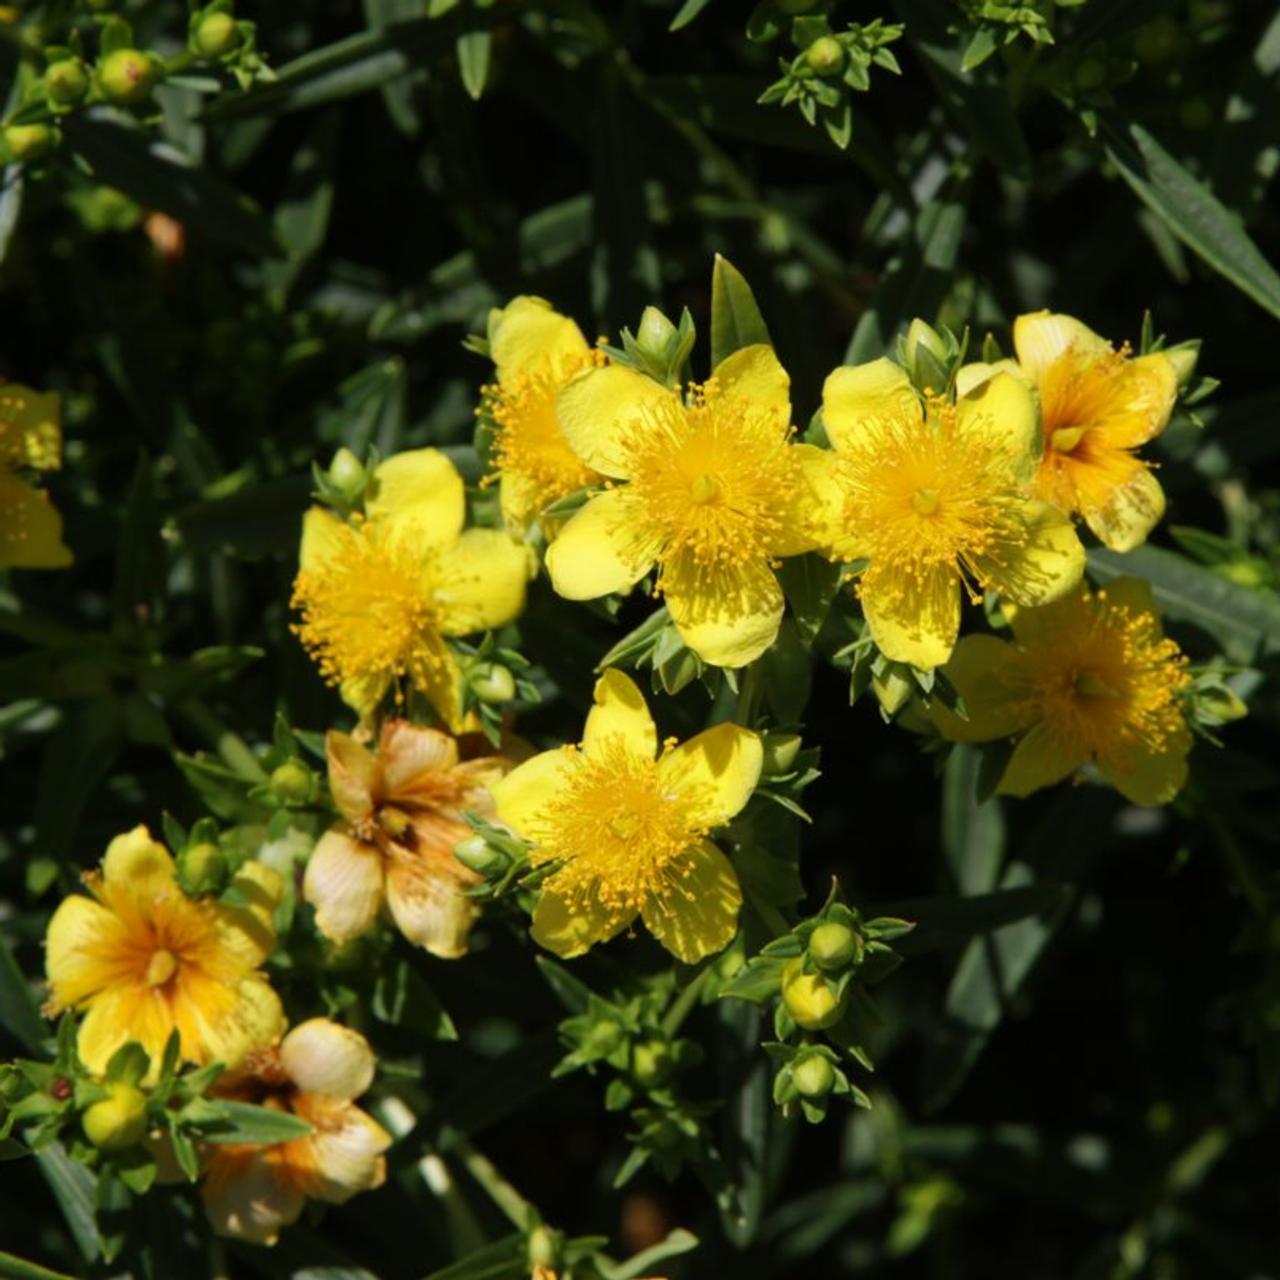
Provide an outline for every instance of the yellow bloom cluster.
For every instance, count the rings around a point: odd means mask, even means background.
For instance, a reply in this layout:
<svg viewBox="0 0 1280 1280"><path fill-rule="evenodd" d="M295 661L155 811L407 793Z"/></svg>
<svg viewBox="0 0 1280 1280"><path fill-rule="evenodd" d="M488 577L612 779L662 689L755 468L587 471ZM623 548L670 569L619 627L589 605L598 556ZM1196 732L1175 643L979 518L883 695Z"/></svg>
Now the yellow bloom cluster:
<svg viewBox="0 0 1280 1280"><path fill-rule="evenodd" d="M51 470L58 468L61 461L60 403L56 394L38 392L16 384L0 384L0 568L61 568L72 564L72 554L62 541L62 519L43 492L33 487L17 474L20 469Z"/></svg>

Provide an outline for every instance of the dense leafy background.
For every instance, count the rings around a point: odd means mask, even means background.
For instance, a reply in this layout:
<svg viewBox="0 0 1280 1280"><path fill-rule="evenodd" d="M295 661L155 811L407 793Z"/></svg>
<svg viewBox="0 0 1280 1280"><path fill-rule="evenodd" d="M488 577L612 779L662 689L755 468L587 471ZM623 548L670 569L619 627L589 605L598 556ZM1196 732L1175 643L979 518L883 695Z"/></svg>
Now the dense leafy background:
<svg viewBox="0 0 1280 1280"><path fill-rule="evenodd" d="M1146 307L1170 339L1204 338L1201 370L1223 381L1198 426L1180 422L1158 444L1170 519L1230 539L1253 581L1241 586L1181 555L1154 565L1185 647L1275 672L1280 633L1275 357L1280 280L1250 253L1280 260L1275 193L1280 21L1274 4L1099 0L1060 13L1057 45L1019 42L962 76L961 6L917 0L837 17L903 20L900 79L876 69L843 153L793 111L754 105L788 46L748 43L743 6L715 0L673 34L674 4L501 3L425 18L413 0L311 1L252 13L280 81L200 112L193 94L165 90L167 140L198 165L194 186L146 154L146 137L82 119L44 175L28 178L0 274L4 375L66 395L67 466L51 483L78 560L69 574L15 575L0 590L4 829L0 850L0 936L31 973L50 908L119 829L201 810L170 753L217 749L220 722L266 742L275 709L315 730L342 718L289 632L286 604L310 463L336 446L468 445L483 362L459 345L492 306L521 291L539 294L612 336L649 302L691 311L706 335L712 253L724 252L752 282L806 422L832 365L878 354L912 314L1004 338L1015 313L1047 305L1136 343ZM554 1223L640 1248L681 1225L704 1241L677 1274L968 1276L1255 1276L1275 1273L1276 1128L1271 1101L1280 1083L1280 964L1275 683L1261 680L1225 748L1197 747L1193 785L1170 811L1137 811L1097 788L1065 788L1023 803L974 804L974 760L957 751L944 771L866 703L847 709L843 673L818 670L805 733L823 749L802 871L815 906L834 873L859 905L1038 885L1037 914L970 942L963 918L929 917L884 994L876 1106L797 1133L778 1124L748 1086L726 1112L755 1209L727 1230L697 1182L642 1176L620 1195L608 1186L625 1152L622 1120L600 1117L601 1084L581 1075L551 1084L557 1006L529 956L501 927L486 930L472 962L422 966L462 1036L428 1052L428 1132L399 1146L387 1188L290 1235L275 1253L232 1248L220 1274L286 1276L353 1258L384 1280L419 1277L507 1230L459 1174L478 1219L459 1241L413 1169L429 1140L449 1164L467 1133ZM552 613L544 583L532 602L524 640L564 689L524 723L531 737L575 734L593 663L617 634L585 611ZM46 1186L18 1161L0 1164L0 1247L78 1272L82 1265ZM75 150L139 205L178 213L187 230L181 257L163 260L123 202L68 160ZM156 1277L201 1273L162 1194L148 1200ZM708 1010L693 1023L716 1050L700 1084L734 1087L734 1015ZM607 952L578 970L604 986L617 960ZM159 4L137 6L139 29L166 21Z"/></svg>

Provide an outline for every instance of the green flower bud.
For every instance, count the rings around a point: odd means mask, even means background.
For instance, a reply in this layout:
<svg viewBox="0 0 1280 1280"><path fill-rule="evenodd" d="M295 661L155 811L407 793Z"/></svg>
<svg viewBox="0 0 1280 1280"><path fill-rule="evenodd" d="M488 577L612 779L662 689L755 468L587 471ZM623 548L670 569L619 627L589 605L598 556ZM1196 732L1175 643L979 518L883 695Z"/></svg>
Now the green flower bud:
<svg viewBox="0 0 1280 1280"><path fill-rule="evenodd" d="M193 892L199 893L217 885L226 870L226 860L220 849L210 842L200 842L188 847L179 856L179 871L183 884Z"/></svg>
<svg viewBox="0 0 1280 1280"><path fill-rule="evenodd" d="M109 1096L87 1108L82 1117L82 1124L86 1137L98 1148L105 1151L119 1151L135 1146L144 1136L146 1128L146 1097L136 1086L122 1083L108 1084Z"/></svg>
<svg viewBox="0 0 1280 1280"><path fill-rule="evenodd" d="M539 1224L530 1233L528 1239L528 1261L532 1268L555 1268L559 1266L563 1249L563 1234L543 1224Z"/></svg>
<svg viewBox="0 0 1280 1280"><path fill-rule="evenodd" d="M99 64L97 76L100 89L108 100L118 105L134 105L146 100L159 78L159 65L149 54L137 49L127 48L114 51Z"/></svg>
<svg viewBox="0 0 1280 1280"><path fill-rule="evenodd" d="M863 947L862 940L853 928L836 921L827 921L815 928L809 939L808 951L815 963L824 971L834 971L844 968L860 959Z"/></svg>
<svg viewBox="0 0 1280 1280"><path fill-rule="evenodd" d="M1200 352L1201 342L1198 338L1185 341L1167 349L1163 352L1173 364L1178 382L1179 388L1185 388L1194 375Z"/></svg>
<svg viewBox="0 0 1280 1280"><path fill-rule="evenodd" d="M224 11L207 15L201 20L192 36L192 45L195 52L208 59L216 59L233 50L240 41L240 32L233 15Z"/></svg>
<svg viewBox="0 0 1280 1280"><path fill-rule="evenodd" d="M455 846L454 853L460 862L469 869L486 878L498 874L507 868L509 861L505 854L491 846L482 836L477 834L462 841Z"/></svg>
<svg viewBox="0 0 1280 1280"><path fill-rule="evenodd" d="M944 389L952 354L944 337L923 320L916 317L912 322L904 339L903 352L908 367L917 386L921 388L940 392Z"/></svg>
<svg viewBox="0 0 1280 1280"><path fill-rule="evenodd" d="M846 56L844 48L834 36L823 36L812 43L808 48L805 56L810 67L819 75L825 77L836 77L844 70Z"/></svg>
<svg viewBox="0 0 1280 1280"><path fill-rule="evenodd" d="M915 683L895 668L890 668L881 676L872 676L872 689L880 705L888 716L894 716L914 693Z"/></svg>
<svg viewBox="0 0 1280 1280"><path fill-rule="evenodd" d="M481 702L492 705L512 701L516 695L515 678L510 670L498 664L486 663L476 667L468 675L468 684L475 695Z"/></svg>
<svg viewBox="0 0 1280 1280"><path fill-rule="evenodd" d="M638 344L646 351L658 356L664 355L671 341L677 332L676 327L659 309L653 306L647 306L642 315L637 338Z"/></svg>
<svg viewBox="0 0 1280 1280"><path fill-rule="evenodd" d="M847 1000L843 997L837 1000L821 975L803 973L803 958L795 957L784 969L781 982L782 997L788 1011L798 1026L806 1030L820 1030L834 1025L842 1016Z"/></svg>
<svg viewBox="0 0 1280 1280"><path fill-rule="evenodd" d="M298 760L288 760L273 771L270 778L270 787L275 796L282 802L305 803L314 796L315 784L314 773Z"/></svg>
<svg viewBox="0 0 1280 1280"><path fill-rule="evenodd" d="M1243 718L1248 715L1247 705L1234 691L1225 686L1205 688L1197 693L1196 699L1203 711L1221 723L1229 723Z"/></svg>
<svg viewBox="0 0 1280 1280"><path fill-rule="evenodd" d="M327 474L327 479L344 499L354 505L359 498L367 484L369 478L365 468L353 452L344 446L338 449L330 463Z"/></svg>
<svg viewBox="0 0 1280 1280"><path fill-rule="evenodd" d="M58 137L56 130L46 124L32 124L28 125L8 125L3 132L3 139L5 146L14 161L27 162L39 160L51 152L56 144Z"/></svg>
<svg viewBox="0 0 1280 1280"><path fill-rule="evenodd" d="M763 744L763 773L768 776L775 776L789 772L794 765L802 744L802 736L795 734L785 734L771 733L765 736Z"/></svg>
<svg viewBox="0 0 1280 1280"><path fill-rule="evenodd" d="M819 1098L827 1096L835 1085L835 1071L827 1057L820 1053L811 1053L797 1060L792 1069L792 1080L799 1093L805 1098Z"/></svg>
<svg viewBox="0 0 1280 1280"><path fill-rule="evenodd" d="M659 1088L671 1078L675 1064L669 1043L657 1040L639 1042L633 1049L632 1074L638 1083L647 1088Z"/></svg>
<svg viewBox="0 0 1280 1280"><path fill-rule="evenodd" d="M63 107L76 105L84 98L90 87L89 76L83 63L77 58L65 58L53 63L45 70L44 81L46 96L52 104Z"/></svg>

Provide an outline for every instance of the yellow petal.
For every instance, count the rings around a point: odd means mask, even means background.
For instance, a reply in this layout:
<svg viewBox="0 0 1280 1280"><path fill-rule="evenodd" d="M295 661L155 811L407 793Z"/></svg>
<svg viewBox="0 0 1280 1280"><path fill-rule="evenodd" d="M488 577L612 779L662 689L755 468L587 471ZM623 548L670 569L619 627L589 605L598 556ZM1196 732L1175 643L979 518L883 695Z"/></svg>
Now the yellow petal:
<svg viewBox="0 0 1280 1280"><path fill-rule="evenodd" d="M452 770L458 762L458 746L455 738L436 729L422 727L401 719L392 719L383 724L377 760L382 772L382 784L386 798L394 800L419 787L429 791L435 780L434 775Z"/></svg>
<svg viewBox="0 0 1280 1280"><path fill-rule="evenodd" d="M955 644L960 622L960 585L957 572L949 563L921 571L917 576L896 575L891 567L880 571L874 563L860 581L859 598L873 639L886 657L924 669L930 669L947 662Z"/></svg>
<svg viewBox="0 0 1280 1280"><path fill-rule="evenodd" d="M1097 595L1100 601L1121 606L1136 613L1159 613L1151 584L1148 580L1131 577L1121 577L1107 583L1097 591Z"/></svg>
<svg viewBox="0 0 1280 1280"><path fill-rule="evenodd" d="M726 947L735 934L742 897L736 873L724 854L711 842L703 841L689 850L679 861L677 876L663 894L653 894L643 909L643 922L663 946L684 963L691 964Z"/></svg>
<svg viewBox="0 0 1280 1280"><path fill-rule="evenodd" d="M1034 500L1022 500L1015 512L1019 533L997 547L990 555L974 557L974 566L983 584L991 587L1021 607L1043 605L1061 597L1078 585L1082 577L1086 560L1084 549L1069 518L1048 504Z"/></svg>
<svg viewBox="0 0 1280 1280"><path fill-rule="evenodd" d="M478 904L462 892L468 884L462 878L463 867L452 855L453 844L470 836L470 829L460 824L450 824L453 840L445 849L422 848L411 853L393 847L386 873L386 894L388 907L398 929L409 941L442 959L456 959L466 954L471 928L478 914Z"/></svg>
<svg viewBox="0 0 1280 1280"><path fill-rule="evenodd" d="M309 1197L340 1205L359 1192L375 1189L385 1181L385 1162L383 1154L391 1144L391 1136L367 1114L350 1103L337 1104L323 1096L303 1094L294 1103L295 1112L311 1123L315 1131L312 1135L289 1143L285 1152L290 1172L302 1191Z"/></svg>
<svg viewBox="0 0 1280 1280"><path fill-rule="evenodd" d="M135 988L112 987L95 998L80 1026L77 1038L77 1050L87 1069L94 1074L101 1074L114 1052L131 1039L141 1043L151 1057L163 1051L164 1037L160 1037L158 1049L154 1044L149 1049L143 1037L154 1040L154 1036L148 1037L143 1024L151 1022L150 1018L140 1017L139 1005L145 1000L149 1004L156 1004L149 991L143 999Z"/></svg>
<svg viewBox="0 0 1280 1280"><path fill-rule="evenodd" d="M771 346L764 344L753 344L735 351L720 363L713 372L716 396L744 398L755 408L775 411L782 425L789 422L791 409L789 394L790 379Z"/></svg>
<svg viewBox="0 0 1280 1280"><path fill-rule="evenodd" d="M316 926L324 936L340 946L362 934L374 925L383 897L383 866L381 857L377 850L334 828L321 836L307 864L303 886L304 897L316 910Z"/></svg>
<svg viewBox="0 0 1280 1280"><path fill-rule="evenodd" d="M1110 445L1123 448L1135 448L1160 434L1169 422L1178 395L1178 375L1172 360L1164 353L1153 353L1126 361L1116 381L1113 395L1107 407L1109 411L1098 427Z"/></svg>
<svg viewBox="0 0 1280 1280"><path fill-rule="evenodd" d="M352 678L342 681L339 691L344 703L358 714L362 723L369 721L391 685L391 677L384 675L372 675Z"/></svg>
<svg viewBox="0 0 1280 1280"><path fill-rule="evenodd" d="M854 432L865 422L886 419L916 421L922 413L919 400L906 373L889 359L883 357L866 364L836 368L825 380L823 391L823 422L829 439L836 451L849 447Z"/></svg>
<svg viewBox="0 0 1280 1280"><path fill-rule="evenodd" d="M14 383L0 384L0 466L9 467L20 466L43 470L57 469L61 464L61 398L56 392L42 392Z"/></svg>
<svg viewBox="0 0 1280 1280"><path fill-rule="evenodd" d="M348 528L345 522L328 510L320 507L312 507L304 515L299 557L301 570L315 570L332 558L343 548L347 536L345 532Z"/></svg>
<svg viewBox="0 0 1280 1280"><path fill-rule="evenodd" d="M524 837L536 839L540 816L563 787L576 758L576 751L564 747L534 755L493 784L491 791L498 819Z"/></svg>
<svg viewBox="0 0 1280 1280"><path fill-rule="evenodd" d="M573 450L592 468L606 476L624 478L628 475L627 456L623 443L627 434L641 424L654 412L680 411L676 394L649 377L622 365L609 365L585 370L561 391L557 400L557 414L561 429Z"/></svg>
<svg viewBox="0 0 1280 1280"><path fill-rule="evenodd" d="M369 519L384 522L395 538L405 540L422 549L445 546L454 541L461 532L465 517L465 493L462 478L447 455L435 449L426 448L400 453L378 464L364 507Z"/></svg>
<svg viewBox="0 0 1280 1280"><path fill-rule="evenodd" d="M499 381L504 383L520 373L532 370L544 363L587 353L588 345L578 325L571 319L556 312L548 301L537 297L522 295L515 298L504 308L491 310L488 319L488 338L491 356L497 368Z"/></svg>
<svg viewBox="0 0 1280 1280"><path fill-rule="evenodd" d="M475 528L466 531L455 541L440 550L436 564L433 597L440 611L440 631L447 636L459 636L503 626L515 619L523 610L530 563L527 548L501 531Z"/></svg>
<svg viewBox="0 0 1280 1280"><path fill-rule="evenodd" d="M230 1071L239 1066L247 1056L257 1050L278 1042L288 1025L280 1000L264 977L253 975L242 980L236 989L234 1002L228 1014L206 1027L203 1061L222 1061Z"/></svg>
<svg viewBox="0 0 1280 1280"><path fill-rule="evenodd" d="M44 491L33 487L7 471L0 469L0 568L62 568L73 564L73 555L62 539L63 523L60 515Z"/></svg>
<svg viewBox="0 0 1280 1280"><path fill-rule="evenodd" d="M264 962L274 949L276 942L274 914L283 897L285 883L278 872L259 861L249 860L240 867L232 878L229 887L234 892L235 904L217 903L214 908L221 944L244 968L255 968Z"/></svg>
<svg viewBox="0 0 1280 1280"><path fill-rule="evenodd" d="M422 634L418 642L420 661L413 665L412 677L415 688L425 696L449 732L456 734L478 730L479 722L474 713L462 714L463 683L461 670L451 648L440 635L431 632Z"/></svg>
<svg viewBox="0 0 1280 1280"><path fill-rule="evenodd" d="M1099 765L1103 776L1127 799L1136 804L1149 806L1167 804L1181 791L1188 778L1188 755L1192 745L1191 733L1184 728L1170 736L1160 748L1151 750L1129 744L1123 754L1100 754Z"/></svg>
<svg viewBox="0 0 1280 1280"><path fill-rule="evenodd" d="M326 1095L350 1101L364 1093L372 1083L375 1071L375 1058L367 1040L357 1032L323 1017L310 1019L291 1029L280 1045L281 1064L293 1085L305 1092Z"/></svg>
<svg viewBox="0 0 1280 1280"><path fill-rule="evenodd" d="M571 907L552 887L545 887L537 903L532 916L531 935L538 944L562 958L572 958L585 953L590 947L613 938L634 919L634 913L619 912L606 908L597 901L576 900Z"/></svg>
<svg viewBox="0 0 1280 1280"><path fill-rule="evenodd" d="M305 1205L305 1194L290 1181L269 1154L272 1149L237 1148L233 1151L215 1149L201 1187L201 1194L209 1222L217 1234L261 1245L273 1245L278 1238L280 1230L298 1219Z"/></svg>
<svg viewBox="0 0 1280 1280"><path fill-rule="evenodd" d="M798 465L794 498L782 535L772 550L779 557L800 554L811 550L831 548L840 539L844 525L845 496L838 477L838 457L833 451L810 445L794 445L788 452Z"/></svg>
<svg viewBox="0 0 1280 1280"><path fill-rule="evenodd" d="M499 504L506 528L515 536L521 536L538 512L540 486L530 477L519 472L503 471L499 481Z"/></svg>
<svg viewBox="0 0 1280 1280"><path fill-rule="evenodd" d="M1110 349L1107 342L1079 321L1066 315L1042 311L1018 316L1013 327L1014 346L1019 363L1037 380L1048 366L1071 349L1086 353L1102 352Z"/></svg>
<svg viewBox="0 0 1280 1280"><path fill-rule="evenodd" d="M1007 678L1018 665L1019 655L1008 643L990 635L979 634L961 637L943 671L959 693L964 704L968 719L962 719L935 698L928 705L928 715L945 739L960 742L982 742L1008 737L1028 727L1026 703L1019 704L1016 693Z"/></svg>
<svg viewBox="0 0 1280 1280"><path fill-rule="evenodd" d="M1081 607L1079 598L1087 591L1087 584L1082 582L1058 599L1042 606L1023 608L1004 604L1001 609L1010 623L1014 636L1020 644L1029 647L1051 643L1068 626Z"/></svg>
<svg viewBox="0 0 1280 1280"><path fill-rule="evenodd" d="M325 741L329 785L335 806L344 817L350 820L358 820L368 817L374 809L374 790L377 785L379 763L371 751L353 737L335 730L326 732Z"/></svg>
<svg viewBox="0 0 1280 1280"><path fill-rule="evenodd" d="M771 567L765 560L710 570L701 568L689 557L666 563L661 584L673 620L685 644L709 664L726 668L741 668L760 656L775 641L784 611L784 596Z"/></svg>
<svg viewBox="0 0 1280 1280"><path fill-rule="evenodd" d="M1142 465L1128 481L1111 489L1105 505L1085 511L1085 519L1089 527L1104 545L1114 551L1122 553L1132 551L1146 541L1148 535L1163 516L1165 509L1165 498L1162 488L1150 470Z"/></svg>
<svg viewBox="0 0 1280 1280"><path fill-rule="evenodd" d="M1036 403L1031 390L1024 381L1007 373L997 373L957 401L957 417L960 429L966 434L983 440L994 453L1008 456L1012 474L1025 482L1032 478L1041 453L1042 433Z"/></svg>
<svg viewBox="0 0 1280 1280"><path fill-rule="evenodd" d="M677 790L700 821L710 826L724 825L743 809L759 781L763 760L763 748L759 734L727 721L706 730L664 754L658 765L663 787Z"/></svg>
<svg viewBox="0 0 1280 1280"><path fill-rule="evenodd" d="M651 760L657 755L657 731L645 699L636 684L624 672L609 668L597 681L594 692L594 704L586 719L582 743L584 751L590 754L612 739L621 738L629 750Z"/></svg>
<svg viewBox="0 0 1280 1280"><path fill-rule="evenodd" d="M973 362L962 366L956 373L955 386L957 396L964 397L999 373L1005 373L1030 384L1029 376L1016 361L1006 358L991 363Z"/></svg>
<svg viewBox="0 0 1280 1280"><path fill-rule="evenodd" d="M1036 723L1020 740L1013 751L997 789L1002 794L1024 797L1041 788L1053 785L1074 773L1085 762L1081 757L1070 752L1045 722Z"/></svg>
<svg viewBox="0 0 1280 1280"><path fill-rule="evenodd" d="M108 882L128 888L133 896L144 899L161 893L175 891L175 868L172 858L163 845L153 840L147 827L140 824L131 831L112 839L102 861L102 874Z"/></svg>
<svg viewBox="0 0 1280 1280"><path fill-rule="evenodd" d="M569 519L546 551L546 566L556 592L569 600L586 600L628 591L648 570L652 563L652 550L639 545L635 535L633 502L625 489L615 489L595 495Z"/></svg>

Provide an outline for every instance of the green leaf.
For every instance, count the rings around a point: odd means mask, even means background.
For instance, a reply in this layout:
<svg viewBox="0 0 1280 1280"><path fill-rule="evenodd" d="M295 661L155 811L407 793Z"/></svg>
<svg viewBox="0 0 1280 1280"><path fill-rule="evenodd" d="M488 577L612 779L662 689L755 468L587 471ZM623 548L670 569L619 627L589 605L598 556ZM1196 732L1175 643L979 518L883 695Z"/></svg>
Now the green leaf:
<svg viewBox="0 0 1280 1280"><path fill-rule="evenodd" d="M709 4L711 0L685 0L669 25L668 30L674 32L680 30L690 24Z"/></svg>
<svg viewBox="0 0 1280 1280"><path fill-rule="evenodd" d="M1208 264L1271 314L1280 318L1280 275L1261 253L1235 216L1140 124L1103 117L1100 126L1107 154L1133 191L1171 231Z"/></svg>
<svg viewBox="0 0 1280 1280"><path fill-rule="evenodd" d="M66 1273L53 1271L38 1264L26 1261L11 1254L0 1251L0 1280L76 1280Z"/></svg>
<svg viewBox="0 0 1280 1280"><path fill-rule="evenodd" d="M575 1014L584 1012L593 993L590 988L583 983L564 966L544 956L538 955L535 959L538 969L557 997L569 1012Z"/></svg>
<svg viewBox="0 0 1280 1280"><path fill-rule="evenodd" d="M408 1028L431 1040L456 1040L458 1036L456 1028L449 1015L425 981L408 960L402 959L379 974L375 985L371 1009L374 1016L389 1024Z"/></svg>
<svg viewBox="0 0 1280 1280"><path fill-rule="evenodd" d="M610 1265L597 1257L596 1266L604 1280L634 1280L648 1272L657 1264L669 1258L687 1253L698 1247L699 1239L684 1228L676 1228L664 1240L635 1255L624 1263Z"/></svg>
<svg viewBox="0 0 1280 1280"><path fill-rule="evenodd" d="M9 948L0 942L0 1025L29 1052L37 1056L43 1056L43 1044L49 1034L49 1029L39 1011L39 1005L31 987L21 972Z"/></svg>
<svg viewBox="0 0 1280 1280"><path fill-rule="evenodd" d="M728 983L720 992L721 998L735 998L757 1003L776 995L780 987L781 975L789 960L785 957L769 956L758 956L747 963Z"/></svg>
<svg viewBox="0 0 1280 1280"><path fill-rule="evenodd" d="M721 1064L725 1103L721 1116L720 1143L730 1180L727 1196L721 1197L721 1223L727 1237L739 1249L745 1248L756 1237L765 1203L774 1110L772 1102L768 1060L759 1051L761 1016L756 1008L740 1001L720 1002L716 1010L720 1026L720 1042L725 1051Z"/></svg>
<svg viewBox="0 0 1280 1280"><path fill-rule="evenodd" d="M311 1126L304 1120L294 1115L274 1109L236 1101L220 1099L212 1102L222 1118L207 1129L201 1125L201 1139L210 1143L249 1143L266 1144L284 1142L306 1136L312 1132Z"/></svg>
<svg viewBox="0 0 1280 1280"><path fill-rule="evenodd" d="M516 1233L490 1244L443 1268L429 1274L424 1280L513 1280L527 1271L527 1248L523 1235Z"/></svg>
<svg viewBox="0 0 1280 1280"><path fill-rule="evenodd" d="M772 344L768 330L750 287L740 272L722 256L717 253L713 267L710 338L712 372L727 357L743 347L758 344Z"/></svg>
<svg viewBox="0 0 1280 1280"><path fill-rule="evenodd" d="M457 38L456 51L462 83L468 94L474 100L480 100L490 75L492 39L489 30L470 31Z"/></svg>
<svg viewBox="0 0 1280 1280"><path fill-rule="evenodd" d="M303 269L323 244L328 229L333 197L333 172L339 136L339 115L335 112L323 115L292 154L283 197L273 214L273 230L285 252L284 257L264 264L264 278L272 298L281 306Z"/></svg>
<svg viewBox="0 0 1280 1280"><path fill-rule="evenodd" d="M19 222L23 199L24 185L21 166L11 165L0 169L0 264L5 260L11 240Z"/></svg>
<svg viewBox="0 0 1280 1280"><path fill-rule="evenodd" d="M913 921L917 928L895 943L895 948L905 956L963 944L976 935L984 934L1031 917L1055 913L1064 905L1070 892L1065 885L1043 882L1025 887L1003 889L961 897L941 897L899 900L874 904L867 911L882 912Z"/></svg>
<svg viewBox="0 0 1280 1280"><path fill-rule="evenodd" d="M1214 637L1232 660L1246 664L1263 655L1280 652L1280 597L1275 592L1241 586L1173 552L1148 545L1124 555L1098 547L1089 551L1090 574L1103 583L1125 575L1149 580L1158 603L1171 617L1195 624Z"/></svg>
<svg viewBox="0 0 1280 1280"><path fill-rule="evenodd" d="M806 646L812 645L827 616L840 584L842 566L814 552L785 558L778 572L779 581L791 609L794 622L801 639Z"/></svg>
<svg viewBox="0 0 1280 1280"><path fill-rule="evenodd" d="M92 1263L102 1254L102 1242L95 1219L96 1179L90 1171L70 1158L61 1143L55 1142L34 1152L38 1166L55 1197L76 1243L85 1259Z"/></svg>
<svg viewBox="0 0 1280 1280"><path fill-rule="evenodd" d="M943 805L943 848L960 892L964 894L983 893L995 885L1004 853L1005 827L1000 802L993 797L980 804L977 799L981 759L980 751L966 744L956 744L948 758L944 778Z"/></svg>
<svg viewBox="0 0 1280 1280"><path fill-rule="evenodd" d="M1256 210L1275 174L1280 152L1274 124L1280 113L1280 12L1267 25L1247 64L1245 72L1226 105L1221 127L1210 152L1210 186L1227 207L1241 212L1247 221Z"/></svg>

